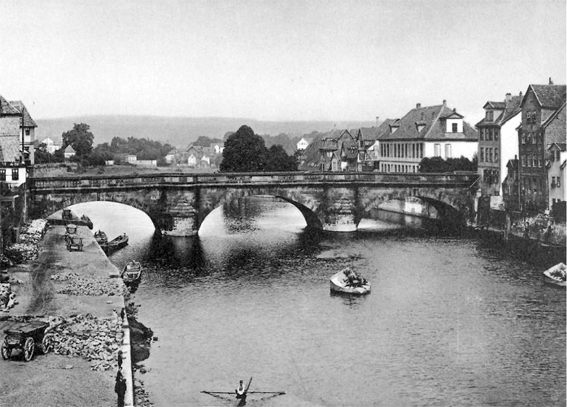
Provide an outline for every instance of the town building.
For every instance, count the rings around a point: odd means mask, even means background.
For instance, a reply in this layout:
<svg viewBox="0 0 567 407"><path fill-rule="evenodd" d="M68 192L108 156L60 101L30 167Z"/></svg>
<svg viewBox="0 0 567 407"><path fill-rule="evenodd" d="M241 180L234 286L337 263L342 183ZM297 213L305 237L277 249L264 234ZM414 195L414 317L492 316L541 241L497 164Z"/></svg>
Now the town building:
<svg viewBox="0 0 567 407"><path fill-rule="evenodd" d="M566 85L554 85L550 78L549 85L529 85L521 103L522 117L521 123L518 128L519 154L520 210L542 212L551 208L550 194L552 189L548 177L548 167L547 162L551 162L550 154L555 151L551 146L555 143L560 147L566 140L565 106L566 98Z"/></svg>
<svg viewBox="0 0 567 407"><path fill-rule="evenodd" d="M61 144L55 143L51 138L47 137L42 140L41 140L40 144L44 144L46 147L46 151L51 154L54 154L57 149L58 151L61 147Z"/></svg>
<svg viewBox="0 0 567 407"><path fill-rule="evenodd" d="M65 159L69 159L77 154L71 145L68 145L64 150L64 157Z"/></svg>
<svg viewBox="0 0 567 407"><path fill-rule="evenodd" d="M444 159L464 157L472 160L478 150L478 134L476 130L464 121L464 116L447 106L446 101L441 105L422 107L419 103L403 117L392 121L389 125L389 130L378 137L380 145L380 171L390 173L418 173L421 160L426 157L440 157Z"/></svg>
<svg viewBox="0 0 567 407"><path fill-rule="evenodd" d="M37 125L29 113L22 101L10 101L9 103L17 109L21 114L20 139L21 147L23 154L23 159L26 165L29 166L33 165L35 162L34 152L35 148L35 129Z"/></svg>
<svg viewBox="0 0 567 407"><path fill-rule="evenodd" d="M26 182L26 165L23 159L22 152L22 131L25 133L23 125L23 113L15 107L0 95L0 182L7 184L11 188L17 187Z"/></svg>
<svg viewBox="0 0 567 407"><path fill-rule="evenodd" d="M521 111L520 104L522 96L521 91L518 96L513 96L509 93L506 94L504 101L488 101L483 107L485 111L485 116L476 126L479 134L478 151L478 171L480 178L479 185L481 194L489 196L492 209L502 209L504 205L503 196L503 182L507 174L507 166L510 160L516 159L518 155L517 128L521 122Z"/></svg>
<svg viewBox="0 0 567 407"><path fill-rule="evenodd" d="M314 139L314 137L303 136L297 143L296 146L297 150L305 150Z"/></svg>
<svg viewBox="0 0 567 407"><path fill-rule="evenodd" d="M562 201L566 201L566 188L565 190L567 156L566 147L566 142L562 143L551 143L548 149L546 165L548 172L549 198L549 208L551 209L556 204ZM563 107L563 112L565 108Z"/></svg>

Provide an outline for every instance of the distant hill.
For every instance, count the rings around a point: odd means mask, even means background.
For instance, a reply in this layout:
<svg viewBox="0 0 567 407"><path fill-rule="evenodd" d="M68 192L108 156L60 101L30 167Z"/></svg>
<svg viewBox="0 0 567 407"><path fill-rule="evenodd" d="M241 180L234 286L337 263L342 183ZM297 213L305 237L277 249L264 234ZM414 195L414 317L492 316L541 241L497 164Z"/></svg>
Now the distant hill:
<svg viewBox="0 0 567 407"><path fill-rule="evenodd" d="M346 122L316 121L261 121L252 119L236 118L219 118L211 117L203 118L152 116L99 116L83 116L35 120L38 126L36 130L36 138L41 141L44 137L49 137L58 143L61 139L61 134L73 128L74 123L87 123L95 137L94 145L112 141L113 136L125 139L129 137L144 138L171 144L175 147L184 147L196 140L200 136L223 139L226 132L237 131L240 126L247 125L251 127L256 134L276 136L281 133L285 133L291 137L300 136L314 131L325 132L332 130L334 126L341 128L371 127L376 122L362 122L358 121Z"/></svg>

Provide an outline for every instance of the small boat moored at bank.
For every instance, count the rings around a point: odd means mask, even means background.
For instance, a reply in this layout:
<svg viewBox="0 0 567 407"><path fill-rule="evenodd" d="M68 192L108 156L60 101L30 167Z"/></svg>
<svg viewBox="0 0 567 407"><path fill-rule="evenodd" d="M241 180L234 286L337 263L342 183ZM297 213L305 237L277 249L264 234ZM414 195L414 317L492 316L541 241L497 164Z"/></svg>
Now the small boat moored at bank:
<svg viewBox="0 0 567 407"><path fill-rule="evenodd" d="M98 231L94 233L95 240L96 240L98 244L102 246L103 245L108 243L108 238L105 232L98 230Z"/></svg>
<svg viewBox="0 0 567 407"><path fill-rule="evenodd" d="M142 273L142 267L141 263L134 260L131 260L123 269L122 274L121 272L121 277L126 285L138 284L140 281Z"/></svg>
<svg viewBox="0 0 567 407"><path fill-rule="evenodd" d="M346 269L340 271L331 277L330 282L330 287L331 291L359 295L367 294L371 292L371 286L369 282L357 273L347 267Z"/></svg>
<svg viewBox="0 0 567 407"><path fill-rule="evenodd" d="M124 247L128 244L129 239L125 232L124 234L121 235L101 246L106 253L111 252L120 249Z"/></svg>
<svg viewBox="0 0 567 407"><path fill-rule="evenodd" d="M559 263L554 266L543 272L546 281L555 284L562 286L567 286L566 275L567 277L567 266L563 263Z"/></svg>

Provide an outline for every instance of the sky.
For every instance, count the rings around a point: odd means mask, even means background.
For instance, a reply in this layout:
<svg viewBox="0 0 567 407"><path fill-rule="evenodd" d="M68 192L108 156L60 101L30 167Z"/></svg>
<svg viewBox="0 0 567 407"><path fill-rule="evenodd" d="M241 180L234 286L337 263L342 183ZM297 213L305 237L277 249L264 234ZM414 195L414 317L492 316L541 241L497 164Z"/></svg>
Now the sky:
<svg viewBox="0 0 567 407"><path fill-rule="evenodd" d="M363 0L257 0L137 0L133 1L59 0L0 0L0 95L9 100L22 100L34 119L106 114L204 117L237 117L261 120L370 120L401 117L418 103L425 106L441 104L444 100L473 124L482 118L485 101L503 101L506 93L525 92L529 84L547 84L550 76L555 84L566 83L566 0Z"/></svg>

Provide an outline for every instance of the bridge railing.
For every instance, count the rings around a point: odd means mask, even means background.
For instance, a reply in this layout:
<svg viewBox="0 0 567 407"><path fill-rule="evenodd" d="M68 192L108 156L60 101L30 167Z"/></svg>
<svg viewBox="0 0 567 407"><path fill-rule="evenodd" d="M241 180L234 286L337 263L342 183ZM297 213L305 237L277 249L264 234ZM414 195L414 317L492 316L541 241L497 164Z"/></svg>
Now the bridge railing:
<svg viewBox="0 0 567 407"><path fill-rule="evenodd" d="M36 191L45 190L72 189L106 189L130 187L158 187L168 185L180 186L185 185L261 184L279 184L334 183L370 183L420 185L447 185L451 184L472 185L478 177L478 173L402 173L354 172L280 172L276 173L229 173L195 174L172 173L114 176L78 176L31 178L27 181L29 188Z"/></svg>

